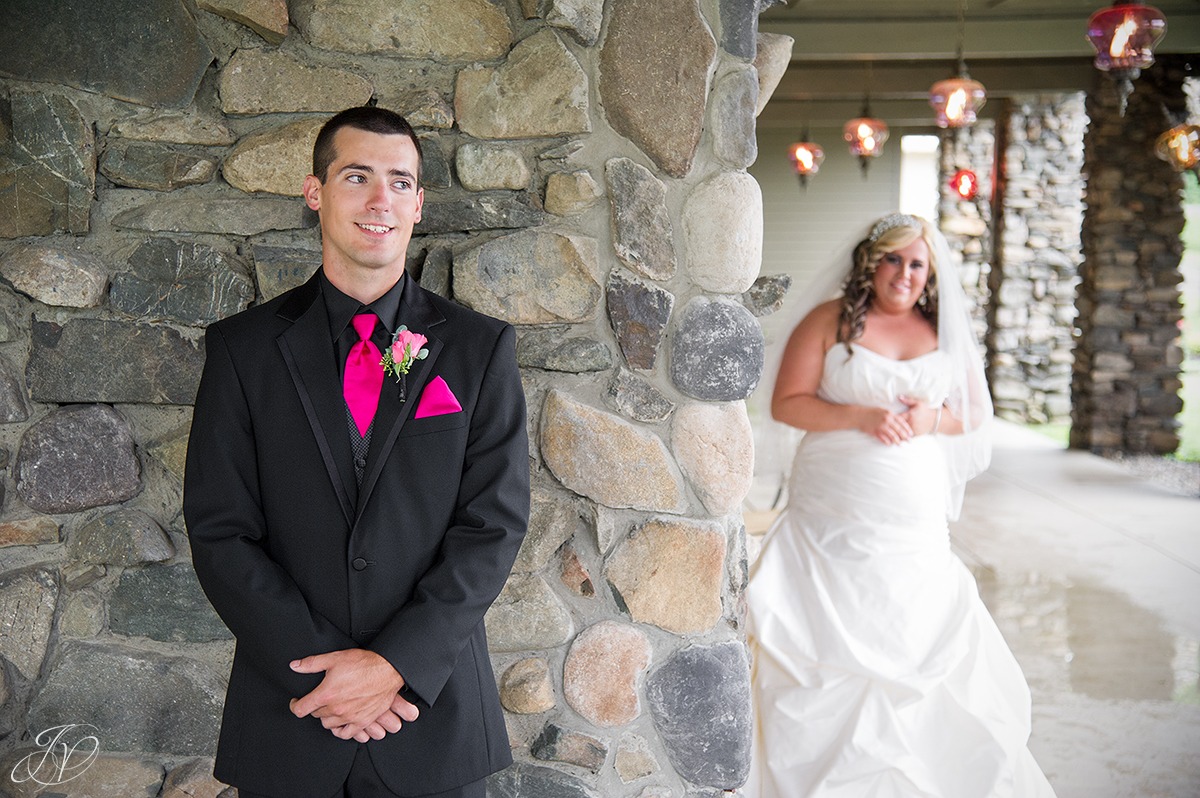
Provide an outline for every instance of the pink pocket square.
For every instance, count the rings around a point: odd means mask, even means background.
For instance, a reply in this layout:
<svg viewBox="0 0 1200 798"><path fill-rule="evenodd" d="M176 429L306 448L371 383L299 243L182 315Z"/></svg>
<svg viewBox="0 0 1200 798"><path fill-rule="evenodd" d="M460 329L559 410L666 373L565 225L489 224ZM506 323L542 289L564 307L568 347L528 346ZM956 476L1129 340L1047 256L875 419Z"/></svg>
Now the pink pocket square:
<svg viewBox="0 0 1200 798"><path fill-rule="evenodd" d="M423 391L414 415L414 419L460 412L462 407L442 377L437 375L427 385Z"/></svg>

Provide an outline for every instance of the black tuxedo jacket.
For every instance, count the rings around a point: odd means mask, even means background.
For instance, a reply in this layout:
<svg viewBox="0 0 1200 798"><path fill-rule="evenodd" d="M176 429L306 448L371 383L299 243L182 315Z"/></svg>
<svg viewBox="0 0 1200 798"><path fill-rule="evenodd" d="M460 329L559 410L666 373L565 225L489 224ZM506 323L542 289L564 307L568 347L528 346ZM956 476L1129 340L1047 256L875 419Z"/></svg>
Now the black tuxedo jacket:
<svg viewBox="0 0 1200 798"><path fill-rule="evenodd" d="M349 648L369 648L386 658L406 680L405 697L420 706L420 718L382 740L366 743L377 772L393 792L410 796L443 791L484 777L511 763L510 748L486 645L483 615L504 584L526 529L529 506L529 469L524 397L515 358L515 333L509 325L468 310L421 289L406 273L398 322L428 337L429 356L411 367L403 402L396 381L385 376L361 489L357 487L337 363L318 277L271 301L209 326L205 337L206 361L196 401L187 460L183 505L196 573L207 596L237 639L215 766L216 778L254 792L282 796L328 796L343 784L359 743L337 739L315 719L293 717L287 702L314 689L323 674L294 674L288 662L304 656ZM439 375L462 405L461 412L413 418L424 387Z"/></svg>

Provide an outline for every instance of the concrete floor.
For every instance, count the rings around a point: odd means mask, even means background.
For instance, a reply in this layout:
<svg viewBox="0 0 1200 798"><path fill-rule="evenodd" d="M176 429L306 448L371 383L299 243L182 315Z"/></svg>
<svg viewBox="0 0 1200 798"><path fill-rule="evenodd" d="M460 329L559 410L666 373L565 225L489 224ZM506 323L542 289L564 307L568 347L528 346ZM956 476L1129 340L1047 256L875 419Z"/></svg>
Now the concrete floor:
<svg viewBox="0 0 1200 798"><path fill-rule="evenodd" d="M1121 466L1087 453L1065 451L1038 434L1000 422L993 466L969 486L962 517L951 529L954 548L975 573L983 597L1025 671L1033 693L1033 733L1029 746L1061 798L1200 798L1200 500L1181 496L1137 479Z"/></svg>
<svg viewBox="0 0 1200 798"><path fill-rule="evenodd" d="M1029 746L1060 798L1200 798L1200 499L1186 497L1145 482L1117 463L1083 452L1065 451L1044 436L998 420L993 466L969 485L961 519L951 526L952 545L976 576L980 592L1024 670L1033 694L1033 731ZM779 477L759 478L745 509L751 557L773 516Z"/></svg>

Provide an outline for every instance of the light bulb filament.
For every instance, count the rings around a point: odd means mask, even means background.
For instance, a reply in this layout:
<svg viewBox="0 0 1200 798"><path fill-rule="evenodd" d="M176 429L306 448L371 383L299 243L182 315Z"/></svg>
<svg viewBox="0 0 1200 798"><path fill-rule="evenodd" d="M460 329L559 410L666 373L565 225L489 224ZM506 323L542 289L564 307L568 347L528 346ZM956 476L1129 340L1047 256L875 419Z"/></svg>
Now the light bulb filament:
<svg viewBox="0 0 1200 798"><path fill-rule="evenodd" d="M1122 58L1134 55L1130 50L1130 40L1137 31L1137 22L1131 16L1126 15L1123 22L1114 30L1114 34L1110 44L1109 53L1112 58Z"/></svg>

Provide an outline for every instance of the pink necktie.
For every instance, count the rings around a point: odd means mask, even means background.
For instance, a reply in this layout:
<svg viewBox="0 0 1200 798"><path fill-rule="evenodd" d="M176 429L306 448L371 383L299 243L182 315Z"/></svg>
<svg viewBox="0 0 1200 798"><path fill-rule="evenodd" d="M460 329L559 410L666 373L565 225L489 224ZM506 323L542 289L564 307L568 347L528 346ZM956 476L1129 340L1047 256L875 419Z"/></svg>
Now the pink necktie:
<svg viewBox="0 0 1200 798"><path fill-rule="evenodd" d="M355 315L352 322L360 340L351 347L344 371L344 397L361 436L365 436L376 412L384 376L381 364L381 352L370 339L378 317L373 313Z"/></svg>

